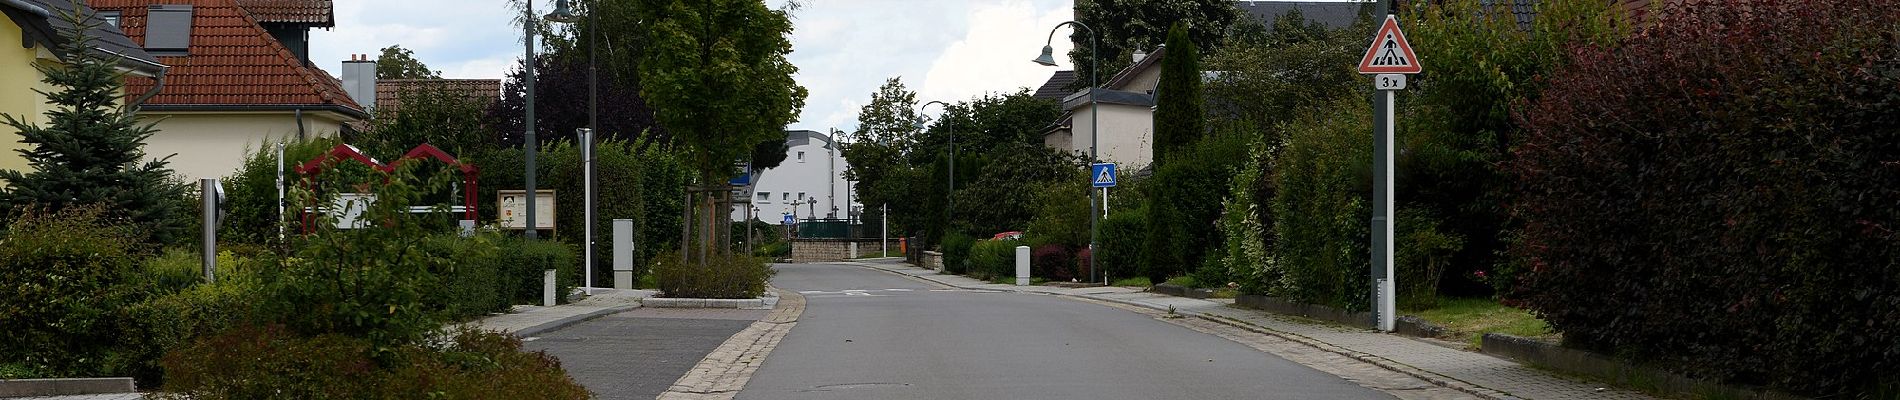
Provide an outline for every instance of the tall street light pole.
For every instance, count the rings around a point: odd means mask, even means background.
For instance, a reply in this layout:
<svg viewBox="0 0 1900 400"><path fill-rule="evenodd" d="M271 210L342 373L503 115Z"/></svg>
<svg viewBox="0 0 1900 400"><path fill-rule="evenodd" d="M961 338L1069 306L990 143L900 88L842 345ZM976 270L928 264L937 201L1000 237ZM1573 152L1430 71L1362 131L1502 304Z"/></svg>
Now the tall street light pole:
<svg viewBox="0 0 1900 400"><path fill-rule="evenodd" d="M588 14L589 48L589 121L587 127L577 131L581 143L584 174L584 184L583 263L586 267L585 282L585 290L591 291L594 286L592 277L595 266L595 255L593 249L595 234L595 203L596 197L594 141L597 134L597 78L596 53L598 38L597 10L590 7ZM567 0L557 0L555 10L544 17L547 21L572 24L579 21L579 17L572 11Z"/></svg>
<svg viewBox="0 0 1900 400"><path fill-rule="evenodd" d="M1054 33L1065 25L1072 25L1082 29L1088 33L1090 38L1090 56L1096 58L1091 64L1090 84L1088 91L1091 118L1090 133L1090 163L1099 162L1099 107L1096 102L1096 92L1098 88L1097 66L1100 62L1096 44L1098 34L1085 24L1075 21L1068 21L1056 25L1051 31L1040 56L1031 61L1046 66L1057 66L1053 54L1052 42ZM1096 274L1096 260L1099 256L1096 251L1098 239L1100 211L1096 205L1098 201L1095 191L1090 190L1091 229L1089 267L1090 281L1094 283Z"/></svg>
<svg viewBox="0 0 1900 400"><path fill-rule="evenodd" d="M535 122L535 39L536 21L532 6L533 0L524 0L525 6L523 24L525 34L524 85L525 89L524 102L525 109L524 130L524 158L525 170L524 174L526 215L525 219L526 229L524 236L529 239L538 239L538 234L536 201L538 196L536 188L536 162L537 144Z"/></svg>
<svg viewBox="0 0 1900 400"><path fill-rule="evenodd" d="M957 148L954 130L954 121L948 118L948 114L950 105L944 102L934 100L920 106L920 111L934 104L940 106L944 112L944 120L949 124L946 128L946 132L949 136L949 140L951 145L951 156L949 161L948 188L949 191L946 197L947 205L945 210L946 214L946 225L954 214L954 190L955 164L957 157ZM919 128L922 129L921 122Z"/></svg>

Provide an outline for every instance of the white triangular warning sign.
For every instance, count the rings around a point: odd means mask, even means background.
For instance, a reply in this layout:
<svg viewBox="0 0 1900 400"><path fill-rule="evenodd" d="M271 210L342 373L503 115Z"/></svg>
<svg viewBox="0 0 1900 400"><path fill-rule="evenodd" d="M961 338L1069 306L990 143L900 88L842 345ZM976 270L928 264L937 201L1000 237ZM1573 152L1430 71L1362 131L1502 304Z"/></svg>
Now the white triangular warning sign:
<svg viewBox="0 0 1900 400"><path fill-rule="evenodd" d="M1100 184L1111 184L1115 183L1115 177L1111 168L1100 168L1095 183Z"/></svg>
<svg viewBox="0 0 1900 400"><path fill-rule="evenodd" d="M1360 62L1358 69L1362 74L1412 74L1421 72L1420 63L1399 27L1395 17L1389 14L1374 37L1374 41Z"/></svg>

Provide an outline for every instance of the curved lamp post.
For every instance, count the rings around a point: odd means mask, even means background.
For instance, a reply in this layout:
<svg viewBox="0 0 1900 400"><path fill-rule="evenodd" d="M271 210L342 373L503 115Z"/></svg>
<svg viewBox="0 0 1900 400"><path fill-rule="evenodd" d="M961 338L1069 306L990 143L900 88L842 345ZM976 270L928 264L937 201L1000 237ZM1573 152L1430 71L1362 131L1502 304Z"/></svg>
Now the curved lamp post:
<svg viewBox="0 0 1900 400"><path fill-rule="evenodd" d="M1075 21L1067 21L1057 25L1052 29L1039 57L1031 61L1046 66L1056 66L1051 45L1054 33L1065 25L1072 25L1087 32L1090 37L1090 56L1098 58L1091 63L1090 85L1088 89L1088 96L1091 107L1090 163L1099 162L1098 136L1100 111L1096 101L1096 92L1098 88L1097 71L1100 60L1096 45L1097 35L1095 31L1085 24ZM1097 245L1099 211L1095 191L1090 190L1091 228L1089 271L1091 283L1095 281L1096 261L1098 256L1095 252Z"/></svg>
<svg viewBox="0 0 1900 400"><path fill-rule="evenodd" d="M950 105L944 102L934 100L924 104L919 107L920 111L934 104L940 106L943 110L945 114L945 121L950 124L946 129L947 133L950 137L951 151L952 153L949 162L948 191L946 197L947 204L946 211L946 223L948 223L954 212L954 193L955 187L954 183L955 169L955 164L957 156L957 148L954 131L954 121L947 118ZM923 126L920 121L918 128L923 130Z"/></svg>

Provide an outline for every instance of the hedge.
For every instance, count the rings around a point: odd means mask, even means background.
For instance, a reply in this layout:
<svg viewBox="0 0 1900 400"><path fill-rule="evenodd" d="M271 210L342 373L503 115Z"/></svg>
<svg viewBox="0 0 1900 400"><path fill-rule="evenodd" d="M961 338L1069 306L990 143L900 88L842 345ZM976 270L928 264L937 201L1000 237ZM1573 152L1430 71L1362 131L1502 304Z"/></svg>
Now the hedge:
<svg viewBox="0 0 1900 400"><path fill-rule="evenodd" d="M1547 95L1519 114L1529 131L1511 166L1520 196L1513 206L1524 225L1512 252L1522 273L1508 299L1530 307L1574 345L1656 363L1697 376L1747 384L1763 384L1826 397L1900 386L1889 371L1900 369L1900 207L1900 86L1900 48L1895 48L1891 27L1900 26L1900 10L1853 0L1764 0L1672 3L1652 16L1654 23L1614 47L1579 47L1573 64L1553 75Z"/></svg>

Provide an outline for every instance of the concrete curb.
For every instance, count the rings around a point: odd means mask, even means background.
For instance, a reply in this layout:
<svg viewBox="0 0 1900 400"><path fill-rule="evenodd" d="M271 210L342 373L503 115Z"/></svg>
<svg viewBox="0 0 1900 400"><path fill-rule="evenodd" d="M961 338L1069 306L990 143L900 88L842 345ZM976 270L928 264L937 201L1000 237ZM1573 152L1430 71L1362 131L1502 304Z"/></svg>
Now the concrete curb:
<svg viewBox="0 0 1900 400"><path fill-rule="evenodd" d="M69 378L0 380L0 398L104 394L136 393L133 377L110 377L108 378Z"/></svg>
<svg viewBox="0 0 1900 400"><path fill-rule="evenodd" d="M1190 316L1258 333L1270 335L1370 364L1392 371L1414 377L1439 386L1459 391L1488 400L1522 400L1508 394L1420 369L1401 363L1373 355L1354 351L1292 333L1278 331L1236 320L1189 311L1175 311L1179 314ZM1108 302L1153 310L1168 311L1168 307L1094 295L1083 295L1053 292L1010 290L1022 293L1056 295ZM862 267L908 277L936 284L963 289L983 289L962 286L861 263L852 263Z"/></svg>
<svg viewBox="0 0 1900 400"><path fill-rule="evenodd" d="M639 304L638 305L618 306L563 318L552 322L540 324L511 332L517 337L526 337L537 336L543 333L559 330L580 323L604 316L640 308Z"/></svg>
<svg viewBox="0 0 1900 400"><path fill-rule="evenodd" d="M642 306L657 308L702 308L725 309L767 309L767 302L765 298L741 299L711 299L689 298L647 298L641 300Z"/></svg>
<svg viewBox="0 0 1900 400"><path fill-rule="evenodd" d="M656 398L662 400L728 400L734 398L787 334L795 327L805 308L806 303L802 294L772 287L771 292L779 293L771 311L767 316L735 334L700 361L684 376L677 380Z"/></svg>

